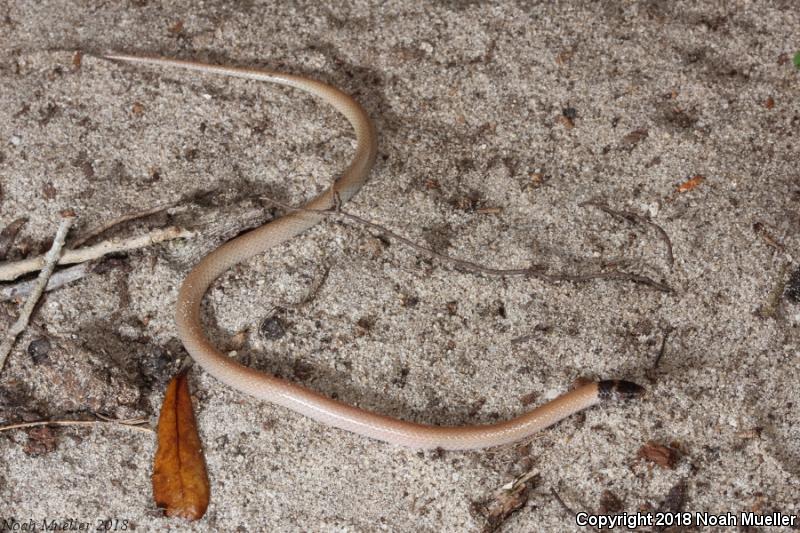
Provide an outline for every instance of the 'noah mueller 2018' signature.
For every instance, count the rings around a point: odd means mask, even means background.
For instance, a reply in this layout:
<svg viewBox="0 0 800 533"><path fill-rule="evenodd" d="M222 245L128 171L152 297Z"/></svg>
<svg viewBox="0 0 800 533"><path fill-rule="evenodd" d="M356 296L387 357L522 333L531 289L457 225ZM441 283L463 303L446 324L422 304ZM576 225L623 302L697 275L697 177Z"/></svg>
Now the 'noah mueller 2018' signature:
<svg viewBox="0 0 800 533"><path fill-rule="evenodd" d="M128 520L108 519L98 519L94 528L92 522L79 520L74 518L56 519L45 519L35 520L31 518L26 521L20 521L14 518L4 518L0 517L0 532L8 531L21 532L48 531L89 531L94 529L95 531L124 531L129 529Z"/></svg>

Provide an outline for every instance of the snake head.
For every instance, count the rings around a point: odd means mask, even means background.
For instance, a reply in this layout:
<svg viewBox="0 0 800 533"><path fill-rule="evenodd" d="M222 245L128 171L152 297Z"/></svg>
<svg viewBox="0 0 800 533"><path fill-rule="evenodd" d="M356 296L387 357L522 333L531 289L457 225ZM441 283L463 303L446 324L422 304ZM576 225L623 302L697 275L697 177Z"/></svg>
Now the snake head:
<svg viewBox="0 0 800 533"><path fill-rule="evenodd" d="M614 401L636 399L644 395L646 388L632 382L621 380L603 380L598 383L598 396L603 401Z"/></svg>

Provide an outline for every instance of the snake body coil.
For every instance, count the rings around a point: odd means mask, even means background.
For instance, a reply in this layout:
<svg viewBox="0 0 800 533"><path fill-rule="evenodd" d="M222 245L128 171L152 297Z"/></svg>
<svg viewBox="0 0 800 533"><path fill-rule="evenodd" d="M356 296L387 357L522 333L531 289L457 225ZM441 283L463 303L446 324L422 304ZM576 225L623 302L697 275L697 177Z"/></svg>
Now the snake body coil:
<svg viewBox="0 0 800 533"><path fill-rule="evenodd" d="M186 349L198 364L220 381L249 395L281 405L326 424L390 443L420 449L479 449L518 441L579 411L603 401L640 396L643 389L636 384L622 381L600 381L579 387L519 417L495 424L454 427L433 426L404 421L371 412L328 398L301 386L249 368L230 359L213 346L204 334L201 322L201 300L212 282L227 269L253 256L290 239L321 221L323 216L308 211L330 209L337 195L340 202L346 202L361 188L375 160L377 149L376 132L366 112L352 97L331 86L308 78L259 69L221 66L171 59L107 53L107 59L208 73L268 82L293 87L314 95L331 105L349 120L355 131L357 142L354 159L331 187L304 205L304 210L289 213L226 243L203 258L186 277L180 289L177 301L176 320L178 333Z"/></svg>

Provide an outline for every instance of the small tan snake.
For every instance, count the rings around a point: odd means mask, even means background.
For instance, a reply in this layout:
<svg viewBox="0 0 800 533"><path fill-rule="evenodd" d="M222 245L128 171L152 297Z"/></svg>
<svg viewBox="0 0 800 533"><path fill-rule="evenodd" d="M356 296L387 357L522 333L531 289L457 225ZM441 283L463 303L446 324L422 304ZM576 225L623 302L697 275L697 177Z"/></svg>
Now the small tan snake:
<svg viewBox="0 0 800 533"><path fill-rule="evenodd" d="M438 448L452 450L485 448L515 442L554 424L575 413L603 401L638 397L644 391L639 385L625 381L600 381L581 386L535 409L513 419L493 424L445 427L427 425L400 420L368 411L328 398L301 386L247 367L232 360L215 348L204 334L201 322L201 301L208 288L217 277L236 264L290 239L321 221L324 216L308 211L331 209L336 197L344 204L362 187L375 160L377 149L376 132L366 112L355 100L335 87L304 77L259 69L219 66L190 61L106 53L108 59L209 73L269 82L296 88L311 94L328 103L348 119L355 131L357 142L355 154L351 163L331 187L306 204L303 210L291 212L226 243L204 257L185 278L177 299L176 319L178 333L186 349L196 362L217 379L242 392L286 407L322 423L393 444L419 449Z"/></svg>

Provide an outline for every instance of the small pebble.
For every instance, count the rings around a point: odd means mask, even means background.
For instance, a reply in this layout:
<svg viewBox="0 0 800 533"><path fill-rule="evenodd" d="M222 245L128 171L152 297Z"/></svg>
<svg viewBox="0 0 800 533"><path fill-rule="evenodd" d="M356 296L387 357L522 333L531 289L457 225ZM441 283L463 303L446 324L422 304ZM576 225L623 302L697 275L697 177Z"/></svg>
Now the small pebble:
<svg viewBox="0 0 800 533"><path fill-rule="evenodd" d="M282 338L285 334L285 326L280 318L273 316L265 319L262 323L259 329L260 335L266 339L275 340Z"/></svg>
<svg viewBox="0 0 800 533"><path fill-rule="evenodd" d="M52 347L50 340L44 337L33 339L28 346L27 351L34 364L39 364L49 358L48 355Z"/></svg>

